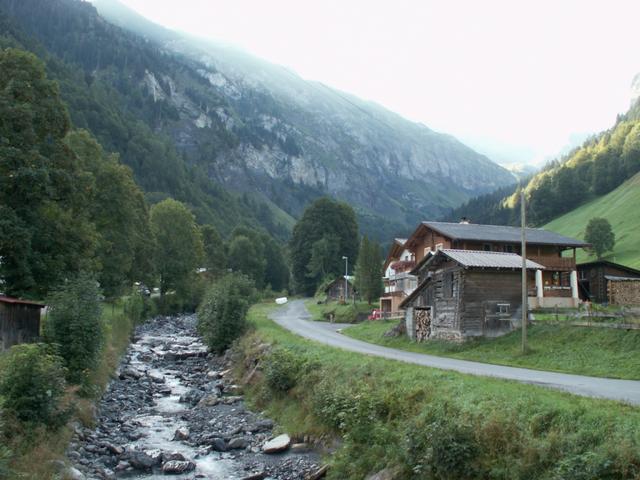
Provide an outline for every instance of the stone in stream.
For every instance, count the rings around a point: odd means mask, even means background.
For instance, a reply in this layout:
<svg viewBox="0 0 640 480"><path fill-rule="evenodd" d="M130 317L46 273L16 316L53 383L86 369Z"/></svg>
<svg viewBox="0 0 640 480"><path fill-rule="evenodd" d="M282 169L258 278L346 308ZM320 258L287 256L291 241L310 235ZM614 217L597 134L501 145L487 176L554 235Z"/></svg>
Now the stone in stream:
<svg viewBox="0 0 640 480"><path fill-rule="evenodd" d="M131 378L137 380L141 378L144 374L144 373L131 367L127 367L120 372L119 377L122 381L123 380L127 378Z"/></svg>
<svg viewBox="0 0 640 480"><path fill-rule="evenodd" d="M242 480L261 480L267 477L265 472L256 472L258 473L253 473L248 475L248 476L243 477Z"/></svg>
<svg viewBox="0 0 640 480"><path fill-rule="evenodd" d="M181 452L173 451L175 452L166 453L166 451L163 455L163 462L176 461L185 461L187 460Z"/></svg>
<svg viewBox="0 0 640 480"><path fill-rule="evenodd" d="M192 388L182 395L180 396L179 401L181 403L188 403L192 405L196 405L202 398L205 393L198 389Z"/></svg>
<svg viewBox="0 0 640 480"><path fill-rule="evenodd" d="M245 449L248 445L249 447L249 442L246 438L242 437L236 437L231 439L227 445L227 448L231 450L238 449Z"/></svg>
<svg viewBox="0 0 640 480"><path fill-rule="evenodd" d="M216 405L220 402L220 398L217 395L213 394L212 394L204 396L199 402L198 405L200 407L211 407Z"/></svg>
<svg viewBox="0 0 640 480"><path fill-rule="evenodd" d="M157 465L159 463L157 459L149 455L146 452L136 451L132 453L132 454L129 460L130 465L135 469L140 470L146 471L151 470L153 466Z"/></svg>
<svg viewBox="0 0 640 480"><path fill-rule="evenodd" d="M189 439L190 433L188 428L184 427L179 427L175 432L173 438L173 440L179 440L177 441L185 440Z"/></svg>
<svg viewBox="0 0 640 480"><path fill-rule="evenodd" d="M263 452L268 454L281 452L285 450L290 446L291 442L291 438L286 434L282 434L265 443L263 446Z"/></svg>
<svg viewBox="0 0 640 480"><path fill-rule="evenodd" d="M227 451L227 447L225 442L223 438L216 437L211 440L211 446L214 451L223 452Z"/></svg>
<svg viewBox="0 0 640 480"><path fill-rule="evenodd" d="M180 474L192 471L197 467L192 461L186 461L172 460L163 464L162 469L163 473L168 474Z"/></svg>

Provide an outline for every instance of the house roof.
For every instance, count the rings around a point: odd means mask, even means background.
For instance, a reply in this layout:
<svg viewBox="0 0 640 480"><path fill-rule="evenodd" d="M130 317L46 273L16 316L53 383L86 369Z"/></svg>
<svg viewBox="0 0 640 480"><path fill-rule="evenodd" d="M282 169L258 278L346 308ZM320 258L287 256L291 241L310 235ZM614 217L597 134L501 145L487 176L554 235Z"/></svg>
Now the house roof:
<svg viewBox="0 0 640 480"><path fill-rule="evenodd" d="M30 305L36 307L42 308L46 306L45 305L37 302L26 300L24 300L16 298L3 295L0 295L0 303L13 304Z"/></svg>
<svg viewBox="0 0 640 480"><path fill-rule="evenodd" d="M640 281L640 277L626 277L611 275L605 275L604 278L610 281Z"/></svg>
<svg viewBox="0 0 640 480"><path fill-rule="evenodd" d="M444 249L439 252L466 267L497 268L522 268L522 258L519 254L502 252L463 250L449 249ZM527 259L526 264L527 269L544 269L545 267L537 263Z"/></svg>
<svg viewBox="0 0 640 480"><path fill-rule="evenodd" d="M400 256L403 251L403 248L408 239L405 238L395 238L391 246L384 263L383 270L386 270L390 263L392 263L396 258Z"/></svg>
<svg viewBox="0 0 640 480"><path fill-rule="evenodd" d="M454 240L463 240L482 241L506 243L517 243L521 241L521 227L507 226L474 224L470 223L457 223L425 221L421 224L432 229L445 236ZM580 240L558 234L554 232L536 228L526 228L526 241L530 244L536 244L559 245L567 247L584 247L589 245Z"/></svg>
<svg viewBox="0 0 640 480"><path fill-rule="evenodd" d="M325 292L335 284L338 282L344 282L345 280L345 276L340 276L331 282L326 286L324 290ZM347 276L346 279L349 285L353 286L354 276Z"/></svg>
<svg viewBox="0 0 640 480"><path fill-rule="evenodd" d="M593 266L604 265L623 270L634 274L640 276L640 270L635 269L624 265L605 260L596 260L594 261L581 263L576 265L578 270L582 267L589 267Z"/></svg>

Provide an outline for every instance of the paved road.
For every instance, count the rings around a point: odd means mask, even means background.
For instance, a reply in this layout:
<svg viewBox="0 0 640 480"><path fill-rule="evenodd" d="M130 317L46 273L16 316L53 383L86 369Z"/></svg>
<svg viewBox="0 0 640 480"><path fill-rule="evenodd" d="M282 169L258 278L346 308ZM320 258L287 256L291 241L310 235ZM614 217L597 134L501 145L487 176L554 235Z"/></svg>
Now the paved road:
<svg viewBox="0 0 640 480"><path fill-rule="evenodd" d="M276 323L301 336L332 346L360 353L436 368L455 371L468 374L512 380L566 391L582 396L597 397L627 402L636 405L640 405L640 381L620 380L575 375L488 364L404 351L372 344L341 335L337 330L349 325L310 321L311 317L302 300L295 300L272 313L271 317Z"/></svg>

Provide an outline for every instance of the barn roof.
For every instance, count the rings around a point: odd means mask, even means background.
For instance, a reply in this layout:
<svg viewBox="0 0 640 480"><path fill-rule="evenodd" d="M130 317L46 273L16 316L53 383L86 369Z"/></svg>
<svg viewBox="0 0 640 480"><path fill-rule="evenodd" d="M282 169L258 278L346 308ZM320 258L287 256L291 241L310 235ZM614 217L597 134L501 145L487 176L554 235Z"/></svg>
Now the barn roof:
<svg viewBox="0 0 640 480"><path fill-rule="evenodd" d="M519 254L511 253L484 251L463 250L449 249L444 249L439 252L465 267L498 268L506 268L510 269L517 268L522 268L522 258ZM545 267L537 263L527 259L526 262L527 269L544 269Z"/></svg>
<svg viewBox="0 0 640 480"><path fill-rule="evenodd" d="M3 295L0 295L0 303L13 304L30 305L36 307L42 308L46 306L45 305L37 302L26 300L16 298Z"/></svg>
<svg viewBox="0 0 640 480"><path fill-rule="evenodd" d="M635 275L640 276L640 270L635 269L628 266L613 262L605 260L593 260L595 261L585 262L577 264L577 269L580 270L596 266L609 266L614 268L623 270Z"/></svg>
<svg viewBox="0 0 640 480"><path fill-rule="evenodd" d="M456 223L444 222L424 221L422 224L453 240L462 240L496 242L509 243L517 243L521 241L521 227L507 226L474 224L470 223ZM589 245L580 240L558 234L554 232L536 228L526 228L526 236L527 243L534 244L538 244L557 245L567 247L584 247Z"/></svg>

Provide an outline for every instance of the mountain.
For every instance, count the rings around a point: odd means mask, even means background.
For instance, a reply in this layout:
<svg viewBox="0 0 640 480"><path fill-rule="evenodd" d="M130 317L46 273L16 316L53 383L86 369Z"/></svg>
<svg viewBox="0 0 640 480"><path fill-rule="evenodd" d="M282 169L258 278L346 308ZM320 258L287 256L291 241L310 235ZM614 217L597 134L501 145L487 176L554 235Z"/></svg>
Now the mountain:
<svg viewBox="0 0 640 480"><path fill-rule="evenodd" d="M564 215L557 218L544 226L544 228L558 233L576 238L584 239L585 229L590 219L596 217L608 218L616 237L616 242L614 251L603 258L635 268L640 268L640 252L638 248L638 232L640 232L640 209L631 207L640 205L640 173L636 175L606 195L597 198ZM578 250L578 261L585 261L594 260L595 256L589 256L586 252Z"/></svg>
<svg viewBox="0 0 640 480"><path fill-rule="evenodd" d="M304 79L286 69L258 59L236 49L167 30L148 21L113 0L99 0L91 4L77 0L0 0L0 8L25 32L36 39L49 54L82 71L91 90L100 89L112 97L117 110L135 118L157 136L170 139L180 162L188 166L199 182L209 181L239 193L243 193L265 206L266 216L283 228L314 198L326 194L346 201L355 208L363 231L380 239L406 229L425 215L436 216L476 195L513 183L511 174L453 138L407 120L375 104ZM96 134L105 119L94 119L84 104L68 101L73 118ZM125 162L138 172L135 152L121 147L123 142L101 138L102 143L120 152Z"/></svg>
<svg viewBox="0 0 640 480"><path fill-rule="evenodd" d="M506 188L474 198L449 213L446 218L453 219L465 216L479 223L517 224L520 218L520 192L523 187L527 200L527 221L534 225L542 225L561 215L572 211L578 207L613 190L640 171L640 99L623 115L619 115L613 127L587 139L582 145L559 159L549 163L536 174L521 181L519 185L512 189Z"/></svg>

